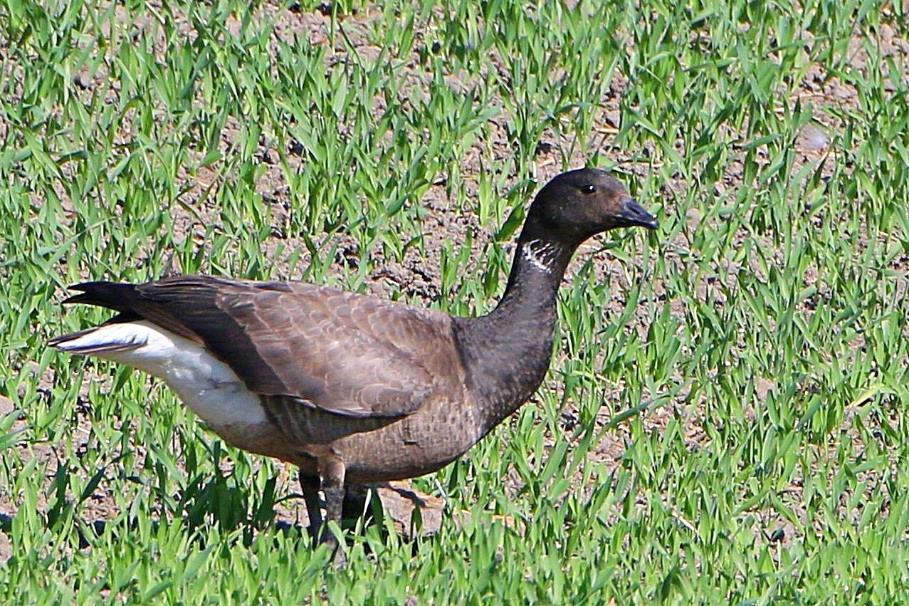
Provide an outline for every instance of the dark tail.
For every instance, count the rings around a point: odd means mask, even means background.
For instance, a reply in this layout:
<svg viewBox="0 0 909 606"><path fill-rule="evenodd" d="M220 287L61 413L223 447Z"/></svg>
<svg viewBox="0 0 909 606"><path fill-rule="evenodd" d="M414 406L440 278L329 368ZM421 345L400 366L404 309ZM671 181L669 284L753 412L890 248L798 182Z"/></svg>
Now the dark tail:
<svg viewBox="0 0 909 606"><path fill-rule="evenodd" d="M141 284L118 283L105 281L83 282L70 288L81 293L65 299L62 303L69 304L78 303L104 307L120 313L103 324L107 325L143 319L187 339L203 342L203 338L180 318L185 317L191 319L198 316L208 322L224 321L225 316L216 303L218 289L225 286L243 286L239 283L212 277L196 276L175 276L157 281ZM55 339L51 344L57 346L65 343Z"/></svg>
<svg viewBox="0 0 909 606"><path fill-rule="evenodd" d="M69 288L82 292L63 300L64 305L77 303L93 305L107 308L122 312L131 311L138 297L135 285L131 284L102 281L80 283Z"/></svg>

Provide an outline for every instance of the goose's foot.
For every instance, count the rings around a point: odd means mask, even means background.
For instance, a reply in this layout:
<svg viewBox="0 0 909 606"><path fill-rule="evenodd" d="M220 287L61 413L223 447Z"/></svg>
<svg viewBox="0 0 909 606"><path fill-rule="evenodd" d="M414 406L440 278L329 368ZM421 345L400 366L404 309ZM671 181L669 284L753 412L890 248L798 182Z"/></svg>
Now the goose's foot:
<svg viewBox="0 0 909 606"><path fill-rule="evenodd" d="M337 458L326 458L319 461L319 469L322 480L321 485L325 500L325 522L335 522L336 528L340 530L345 492L345 465ZM333 560L336 566L343 567L346 562L346 557L343 551L339 548L338 539L332 528L328 528L323 525L320 541L325 545L331 546L333 553Z"/></svg>

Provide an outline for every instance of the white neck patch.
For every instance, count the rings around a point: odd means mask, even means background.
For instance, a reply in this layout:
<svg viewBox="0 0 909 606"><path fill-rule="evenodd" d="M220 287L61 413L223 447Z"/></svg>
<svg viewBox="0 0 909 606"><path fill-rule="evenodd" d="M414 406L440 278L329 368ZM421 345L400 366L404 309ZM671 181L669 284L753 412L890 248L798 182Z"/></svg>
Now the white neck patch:
<svg viewBox="0 0 909 606"><path fill-rule="evenodd" d="M546 273L552 273L552 269L550 265L555 258L557 252L555 247L549 243L538 239L529 241L522 245L521 252L530 264L537 269Z"/></svg>

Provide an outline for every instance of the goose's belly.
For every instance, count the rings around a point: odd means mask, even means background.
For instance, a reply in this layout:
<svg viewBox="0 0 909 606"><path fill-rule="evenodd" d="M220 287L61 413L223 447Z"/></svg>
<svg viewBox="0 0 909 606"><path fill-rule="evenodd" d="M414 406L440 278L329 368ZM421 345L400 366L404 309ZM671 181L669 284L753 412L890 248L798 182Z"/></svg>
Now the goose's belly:
<svg viewBox="0 0 909 606"><path fill-rule="evenodd" d="M437 471L462 455L482 437L473 408L446 402L429 404L426 408L408 417L372 432L351 435L335 442L333 449L346 464L346 478L353 483L378 482L411 478Z"/></svg>
<svg viewBox="0 0 909 606"><path fill-rule="evenodd" d="M286 425L279 427L273 420L259 424L206 424L230 445L258 454L273 457L296 464L308 475L318 475L318 459L326 455L344 461L346 482L357 484L407 479L435 472L460 457L483 436L471 411L451 406L452 412L433 410L420 411L401 420L356 420L311 409L301 410L302 416L319 418L318 429L311 435L288 434Z"/></svg>
<svg viewBox="0 0 909 606"><path fill-rule="evenodd" d="M463 401L431 400L413 414L400 419L356 418L329 413L280 397L263 396L262 400L267 415L276 430L294 450L294 456L288 459L298 464L306 475L317 475L319 458L341 459L345 466L347 480L353 483L375 482L414 477L435 471L452 461L469 449L482 435L474 407Z"/></svg>

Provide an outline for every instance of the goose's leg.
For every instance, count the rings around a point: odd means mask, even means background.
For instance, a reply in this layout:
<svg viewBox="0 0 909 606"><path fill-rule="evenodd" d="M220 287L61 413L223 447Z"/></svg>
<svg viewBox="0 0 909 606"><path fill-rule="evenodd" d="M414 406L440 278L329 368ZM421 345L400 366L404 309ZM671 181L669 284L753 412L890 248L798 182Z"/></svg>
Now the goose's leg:
<svg viewBox="0 0 909 606"><path fill-rule="evenodd" d="M343 504L345 493L345 467L342 461L334 457L330 458L319 459L319 471L322 482L321 486L325 499L325 522L334 521L337 525L341 523ZM336 545L338 541L331 531L323 529L321 540L325 543Z"/></svg>
<svg viewBox="0 0 909 606"><path fill-rule="evenodd" d="M309 528L311 535L314 539L318 539L322 526L322 516L320 499L319 495L320 483L318 476L308 476L301 470L299 479L309 519Z"/></svg>

